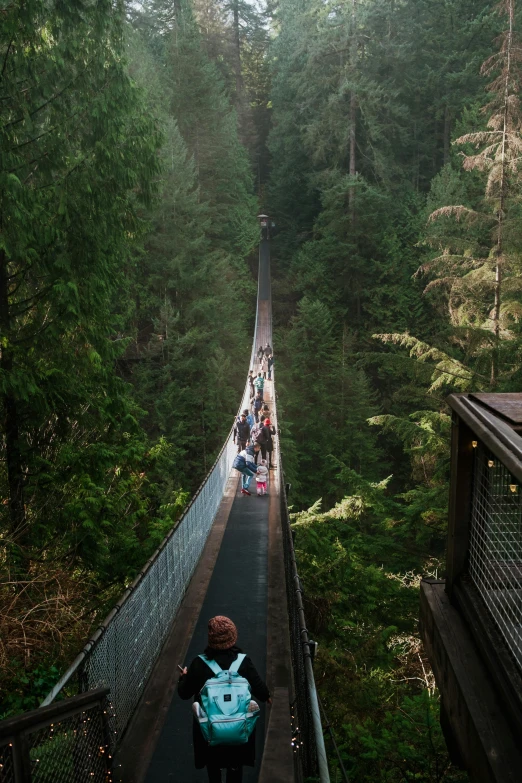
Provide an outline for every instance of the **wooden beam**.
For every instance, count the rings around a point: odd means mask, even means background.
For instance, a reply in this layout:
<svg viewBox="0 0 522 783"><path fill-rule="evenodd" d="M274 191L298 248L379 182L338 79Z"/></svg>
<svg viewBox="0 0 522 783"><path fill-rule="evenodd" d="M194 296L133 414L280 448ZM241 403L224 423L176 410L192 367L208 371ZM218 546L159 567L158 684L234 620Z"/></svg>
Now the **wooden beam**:
<svg viewBox="0 0 522 783"><path fill-rule="evenodd" d="M470 633L457 610L452 605L441 581L425 579L421 584L420 630L443 701L447 720L463 763L473 783L519 783L522 769L522 749L519 737L514 736L505 715L504 705L499 699L497 688L493 683Z"/></svg>
<svg viewBox="0 0 522 783"><path fill-rule="evenodd" d="M469 534L474 451L472 443L475 436L469 427L454 413L452 419L451 454L451 467L448 536L446 568L446 589L450 598L455 584L463 573L466 567L469 548Z"/></svg>

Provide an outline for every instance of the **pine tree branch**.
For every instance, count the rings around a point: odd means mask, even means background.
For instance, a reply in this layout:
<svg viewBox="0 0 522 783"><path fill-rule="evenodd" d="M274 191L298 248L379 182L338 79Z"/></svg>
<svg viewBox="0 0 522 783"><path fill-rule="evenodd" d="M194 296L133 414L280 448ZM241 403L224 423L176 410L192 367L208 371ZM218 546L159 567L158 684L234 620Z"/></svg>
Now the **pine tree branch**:
<svg viewBox="0 0 522 783"><path fill-rule="evenodd" d="M7 63L8 58L12 44L14 39L14 35L13 35L10 40L4 57L2 68L0 75L0 80L3 79Z"/></svg>
<svg viewBox="0 0 522 783"><path fill-rule="evenodd" d="M79 73L66 85L37 108L25 115L4 125L4 129L11 127L24 121L29 117L32 118L47 106L53 102L62 95L77 82L79 78L87 72L93 60L90 60L84 69Z"/></svg>

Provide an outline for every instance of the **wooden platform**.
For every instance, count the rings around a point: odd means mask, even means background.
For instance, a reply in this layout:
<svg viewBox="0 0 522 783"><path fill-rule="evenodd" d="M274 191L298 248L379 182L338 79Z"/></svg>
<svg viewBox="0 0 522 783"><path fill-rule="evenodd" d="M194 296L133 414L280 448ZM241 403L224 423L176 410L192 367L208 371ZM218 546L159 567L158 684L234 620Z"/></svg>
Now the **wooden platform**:
<svg viewBox="0 0 522 783"><path fill-rule="evenodd" d="M420 630L436 679L441 694L443 707L441 722L452 759L466 769L474 783L519 783L522 779L522 738L514 735L512 722L508 720L506 709L499 697L499 692L486 668L471 634L458 611L452 606L445 591L445 583L439 580L427 579L421 583L421 601Z"/></svg>
<svg viewBox="0 0 522 783"><path fill-rule="evenodd" d="M469 394L470 399L477 401L517 428L522 426L522 393L502 393L498 394L486 393Z"/></svg>

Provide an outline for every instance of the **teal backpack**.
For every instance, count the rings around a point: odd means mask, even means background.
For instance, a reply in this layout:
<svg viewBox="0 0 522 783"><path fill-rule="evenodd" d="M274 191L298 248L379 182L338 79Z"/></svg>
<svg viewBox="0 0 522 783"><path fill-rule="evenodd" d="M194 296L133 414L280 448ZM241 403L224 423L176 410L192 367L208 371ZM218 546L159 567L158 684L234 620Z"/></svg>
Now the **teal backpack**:
<svg viewBox="0 0 522 783"><path fill-rule="evenodd" d="M196 716L203 735L210 746L223 745L239 745L247 743L254 729L260 712L257 704L251 700L251 692L249 683L245 678L238 674L238 670L246 656L240 653L228 670L222 670L218 664L204 655L199 656L214 673L214 677L209 678L200 691L201 705L196 711Z"/></svg>

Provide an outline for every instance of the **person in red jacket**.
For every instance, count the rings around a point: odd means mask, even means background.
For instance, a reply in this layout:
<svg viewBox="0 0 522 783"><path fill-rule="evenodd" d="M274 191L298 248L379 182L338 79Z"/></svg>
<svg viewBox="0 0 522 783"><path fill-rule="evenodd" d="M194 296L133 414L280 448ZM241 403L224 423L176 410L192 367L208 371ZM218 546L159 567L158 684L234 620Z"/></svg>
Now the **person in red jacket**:
<svg viewBox="0 0 522 783"><path fill-rule="evenodd" d="M209 783L221 783L221 769L227 769L226 783L242 783L242 766L255 766L255 729L246 744L231 746L222 745L210 747L204 739L198 724L194 719L193 726L194 760L196 769L201 769L206 766ZM224 616L217 616L208 621L208 645L204 651L206 657L217 662L222 669L228 669L242 651L236 644L238 635L236 627L232 620ZM185 700L192 698L200 703L199 693L208 679L215 675L209 667L199 656L193 660L188 669L185 667L178 683L178 695ZM259 701L271 704L270 693L254 666L250 657L246 656L239 668L238 673L247 679L250 685L252 696Z"/></svg>

